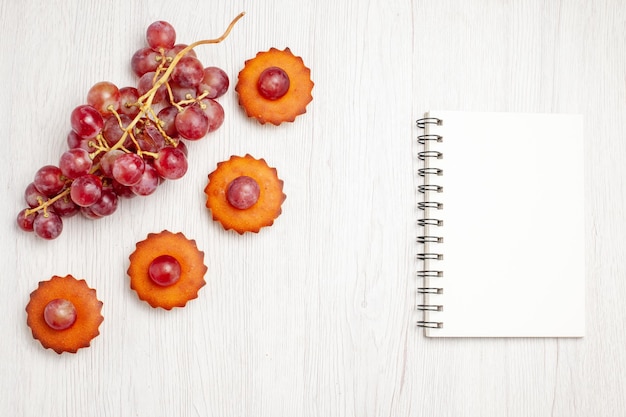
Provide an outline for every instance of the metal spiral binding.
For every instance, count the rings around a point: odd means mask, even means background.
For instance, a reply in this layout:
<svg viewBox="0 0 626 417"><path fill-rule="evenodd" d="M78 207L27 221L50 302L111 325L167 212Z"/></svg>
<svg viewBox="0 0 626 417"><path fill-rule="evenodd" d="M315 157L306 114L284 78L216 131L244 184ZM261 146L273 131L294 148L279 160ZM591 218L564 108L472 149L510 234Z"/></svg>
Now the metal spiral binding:
<svg viewBox="0 0 626 417"><path fill-rule="evenodd" d="M420 287L417 292L420 294L443 294L443 288L427 287Z"/></svg>
<svg viewBox="0 0 626 417"><path fill-rule="evenodd" d="M439 210L443 208L443 204L438 202L428 202L424 201L426 202L419 202L417 207L421 210L426 210L430 208L439 209Z"/></svg>
<svg viewBox="0 0 626 417"><path fill-rule="evenodd" d="M431 166L431 161L443 159L444 154L436 150L430 149L431 145L443 142L442 136L425 131L425 133L417 137L418 143L424 147L417 155L423 165L417 172L424 182L417 187L418 192L423 195L422 201L418 202L418 209L423 212L423 217L418 220L418 225L423 229L423 234L417 237L417 242L422 245L423 251L417 254L417 258L422 264L422 269L417 271L417 276L423 280L423 285L416 291L427 300L429 295L435 296L444 293L442 288L428 286L428 279L443 277L443 271L436 268L431 268L431 265L443 259L443 254L430 250L430 245L442 243L444 237L431 235L431 228L443 226L443 220L431 216L431 211L443 209L443 204L432 200L433 195L444 191L442 186L432 183L430 179L443 175L443 169ZM417 120L416 125L421 129L426 129L428 125L442 125L442 120L437 118L430 117ZM443 305L427 303L415 306L417 310L425 312L438 312L443 311ZM427 328L443 328L443 322L428 320L425 315L425 320L417 322L417 326Z"/></svg>
<svg viewBox="0 0 626 417"><path fill-rule="evenodd" d="M441 305L427 305L421 304L417 306L417 309L423 311L443 311L443 306Z"/></svg>

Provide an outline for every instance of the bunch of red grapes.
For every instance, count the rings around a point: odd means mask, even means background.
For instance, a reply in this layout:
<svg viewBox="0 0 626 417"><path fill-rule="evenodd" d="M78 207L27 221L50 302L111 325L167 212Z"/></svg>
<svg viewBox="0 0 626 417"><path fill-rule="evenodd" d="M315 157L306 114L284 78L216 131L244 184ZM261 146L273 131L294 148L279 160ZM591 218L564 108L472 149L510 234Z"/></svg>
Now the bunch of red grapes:
<svg viewBox="0 0 626 417"><path fill-rule="evenodd" d="M136 51L131 60L132 71L139 77L136 87L119 88L111 82L99 82L91 87L87 95L86 102L73 110L70 118L71 130L67 137L68 149L61 156L57 164L43 166L36 172L33 182L26 187L25 198L28 207L18 213L17 222L20 228L45 239L56 239L63 230L63 219L79 214L92 220L110 215L117 210L118 199L151 195L163 181L179 179L186 173L188 166L186 141L196 141L220 127L224 119L224 108L215 100L228 90L229 78L223 70L217 67L204 67L192 48L200 44L220 41L201 41L191 45L176 44L176 34L172 24L159 20L149 26L146 33L147 46Z"/></svg>

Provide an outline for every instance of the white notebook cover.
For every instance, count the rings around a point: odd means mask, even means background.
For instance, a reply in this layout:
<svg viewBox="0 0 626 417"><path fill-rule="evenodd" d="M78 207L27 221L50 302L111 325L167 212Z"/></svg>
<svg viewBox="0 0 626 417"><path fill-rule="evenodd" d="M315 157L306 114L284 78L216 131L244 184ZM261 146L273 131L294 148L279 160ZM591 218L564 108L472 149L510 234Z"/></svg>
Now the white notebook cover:
<svg viewBox="0 0 626 417"><path fill-rule="evenodd" d="M442 119L442 125L426 125L425 133L443 136L442 142L427 141L428 149L442 152L442 159L428 158L430 166L443 169L442 175L426 175L426 182L443 186L441 192L429 192L423 197L443 203L442 210L431 209L422 215L443 220L443 226L429 226L425 234L443 236L443 243L428 244L427 251L443 254L443 260L428 260L427 269L442 271L443 276L423 278L423 287L441 287L443 293L424 295L424 305L441 305L442 311L424 311L424 321L441 323L442 328L425 328L425 335L433 337L583 337L585 329L585 288L583 123L581 115L485 113L431 111L424 116Z"/></svg>

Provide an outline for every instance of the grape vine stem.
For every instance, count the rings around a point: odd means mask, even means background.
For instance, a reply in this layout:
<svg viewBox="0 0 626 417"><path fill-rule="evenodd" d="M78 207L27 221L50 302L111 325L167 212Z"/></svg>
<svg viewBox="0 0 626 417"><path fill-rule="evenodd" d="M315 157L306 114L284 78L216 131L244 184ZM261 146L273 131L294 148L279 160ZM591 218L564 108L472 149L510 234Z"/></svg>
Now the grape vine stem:
<svg viewBox="0 0 626 417"><path fill-rule="evenodd" d="M46 209L54 203L59 200L70 194L70 188L66 188L62 192L40 204L39 206L29 209L25 210L25 216L28 216L42 210L44 211L44 216L47 217Z"/></svg>

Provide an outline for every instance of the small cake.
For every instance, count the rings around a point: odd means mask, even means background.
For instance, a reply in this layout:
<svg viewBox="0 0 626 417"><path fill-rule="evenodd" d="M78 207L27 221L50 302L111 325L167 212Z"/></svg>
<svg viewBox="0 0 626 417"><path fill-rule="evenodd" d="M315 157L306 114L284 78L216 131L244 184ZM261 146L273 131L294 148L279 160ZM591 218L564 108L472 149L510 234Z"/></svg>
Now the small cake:
<svg viewBox="0 0 626 417"><path fill-rule="evenodd" d="M181 233L173 233L166 230L159 233L150 233L145 240L138 242L135 251L129 256L130 264L127 272L130 278L130 287L137 293L138 297L155 308L160 307L167 310L177 307L184 307L189 300L197 298L199 289L206 284L204 277L208 269L204 264L204 253L198 249L194 240L189 240Z"/></svg>
<svg viewBox="0 0 626 417"><path fill-rule="evenodd" d="M99 335L99 327L103 320L101 313L103 303L97 299L95 290L88 287L86 280L78 280L71 275L63 277L54 276L49 280L40 282L38 288L30 294L30 300L26 307L27 317L27 324L31 329L33 337L41 343L43 347L52 349L59 354L65 352L76 353L78 349L90 346L91 340Z"/></svg>
<svg viewBox="0 0 626 417"><path fill-rule="evenodd" d="M305 67L302 58L293 55L289 48L282 51L272 47L269 51L257 53L255 57L246 61L244 67L240 72L235 90L239 96L239 104L245 109L247 116L257 119L261 124L270 123L276 125L286 122L293 122L297 116L306 112L306 107L312 100L311 92L314 85L310 77L310 69Z"/></svg>
<svg viewBox="0 0 626 417"><path fill-rule="evenodd" d="M278 178L276 169L269 167L264 159L256 159L247 153L245 156L232 156L229 160L218 163L216 168L208 177L208 183L204 190L207 197L206 206L211 212L213 219L221 223L224 229L228 230L232 229L241 234L248 232L258 233L262 227L271 226L275 220L282 212L281 206L287 196L283 193L283 181Z"/></svg>

